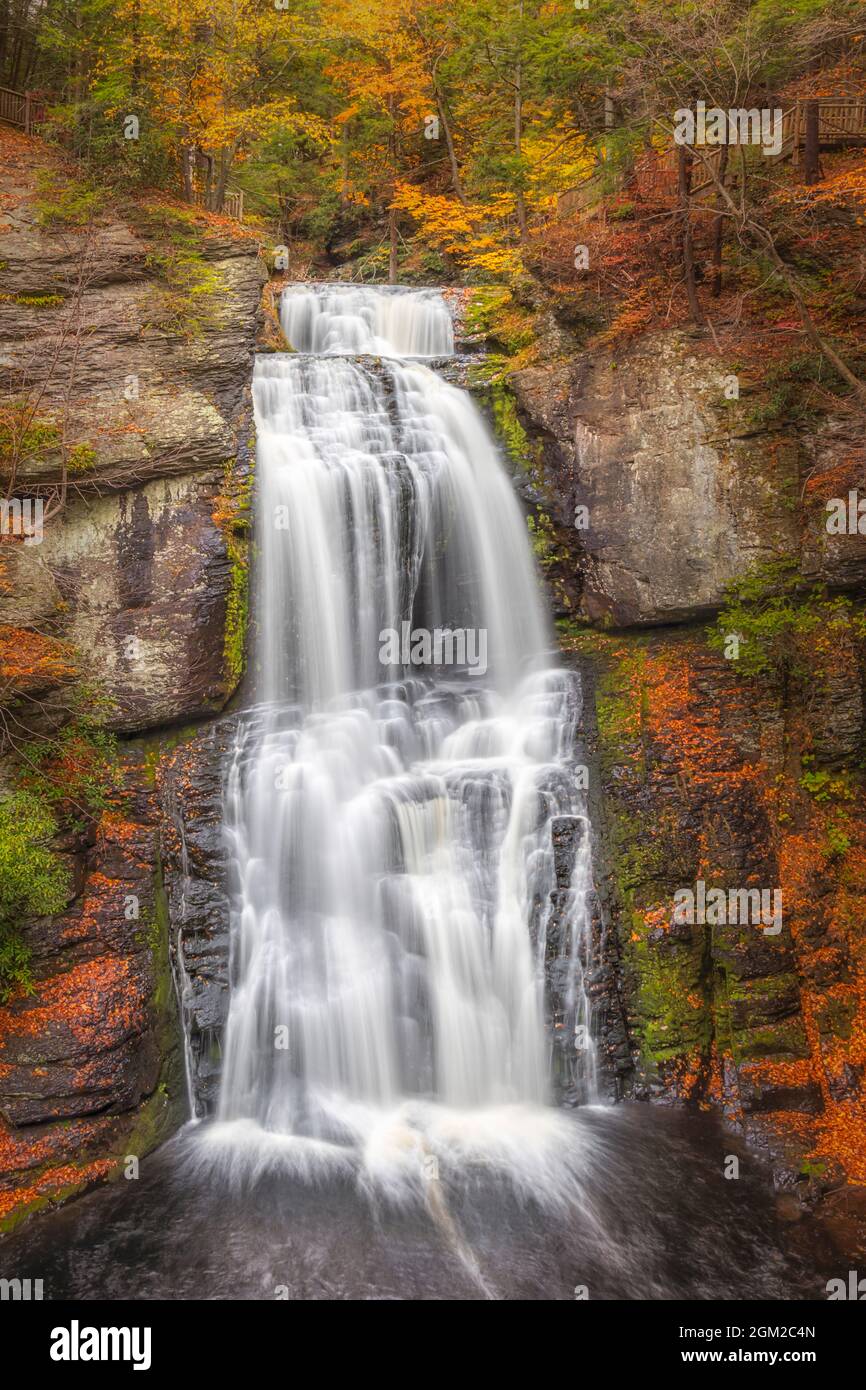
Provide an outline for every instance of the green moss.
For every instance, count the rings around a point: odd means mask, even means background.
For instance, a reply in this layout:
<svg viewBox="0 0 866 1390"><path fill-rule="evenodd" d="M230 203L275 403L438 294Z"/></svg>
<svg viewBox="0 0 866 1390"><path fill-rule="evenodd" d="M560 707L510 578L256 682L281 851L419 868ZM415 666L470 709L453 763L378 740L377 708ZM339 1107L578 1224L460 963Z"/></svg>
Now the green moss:
<svg viewBox="0 0 866 1390"><path fill-rule="evenodd" d="M199 337L217 318L218 295L225 289L222 277L195 252L171 248L150 252L146 263L167 285L167 290L161 295L157 315L150 325L168 332L175 332L189 339Z"/></svg>
<svg viewBox="0 0 866 1390"><path fill-rule="evenodd" d="M763 1001L771 1002L791 992L792 986L796 986L797 977L789 972L775 975L748 979L741 979L730 973L728 980L729 997L731 1001L746 1001L759 1004Z"/></svg>
<svg viewBox="0 0 866 1390"><path fill-rule="evenodd" d="M540 509L535 516L529 514L526 519L533 550L540 567L544 570L568 560L568 555L558 541L557 534L550 516Z"/></svg>
<svg viewBox="0 0 866 1390"><path fill-rule="evenodd" d="M59 425L52 419L35 415L28 399L18 399L0 407L0 468L9 471L12 463L19 468L47 463L55 456L62 461L63 439ZM96 451L89 445L81 442L69 449L66 457L68 470L73 473L86 471L96 464Z"/></svg>
<svg viewBox="0 0 866 1390"><path fill-rule="evenodd" d="M230 567L230 583L226 604L224 655L224 665L225 677L231 689L236 689L244 672L249 603L249 575L246 548L242 550L236 541L229 546Z"/></svg>
<svg viewBox="0 0 866 1390"><path fill-rule="evenodd" d="M467 333L473 336L479 335L490 336L493 332L497 315L512 299L511 291L505 286L484 286L471 289L467 298L464 321Z"/></svg>
<svg viewBox="0 0 866 1390"><path fill-rule="evenodd" d="M17 1207L8 1215L0 1219L0 1235L10 1234L23 1222L36 1213L56 1207L81 1193L90 1185L91 1180L87 1175L83 1175L79 1181L73 1181L54 1191L35 1197L25 1205ZM35 1179L39 1174L32 1174L31 1177Z"/></svg>
<svg viewBox="0 0 866 1390"><path fill-rule="evenodd" d="M815 663L815 638L830 635L840 640L849 635L861 638L866 634L866 619L845 596L827 594L823 589L807 586L792 559L781 559L761 565L728 586L724 606L707 636L710 647L729 658L734 671L741 676L779 681L789 678L811 682L825 674ZM733 635L739 639L736 656L730 656L730 642Z"/></svg>
<svg viewBox="0 0 866 1390"><path fill-rule="evenodd" d="M111 1176L112 1180L123 1180L126 1157L131 1156L141 1159L171 1136L183 1119L184 1092L178 1019L170 950L171 925L167 895L165 890L160 843L157 837L153 877L153 909L143 915L138 925L137 939L151 952L154 986L149 1003L154 1019L158 1052L161 1059L159 1080L152 1093L142 1101L129 1128L114 1148L116 1164Z"/></svg>
<svg viewBox="0 0 866 1390"><path fill-rule="evenodd" d="M801 761L805 769L800 779L800 786L812 796L816 802L823 804L853 801L856 794L850 780L850 773L846 771L832 773L826 770L812 770L813 756L809 754L803 754Z"/></svg>
<svg viewBox="0 0 866 1390"><path fill-rule="evenodd" d="M799 1172L806 1178L822 1178L827 1171L828 1167L827 1161L814 1159L807 1159L802 1162Z"/></svg>
<svg viewBox="0 0 866 1390"><path fill-rule="evenodd" d="M58 294L32 295L24 295L0 294L0 302L10 302L23 307L40 309L57 307L64 302L63 296Z"/></svg>
<svg viewBox="0 0 866 1390"><path fill-rule="evenodd" d="M529 471L532 460L532 449L529 438L518 417L516 401L512 393L502 382L491 385L490 399L495 430L509 457L525 471Z"/></svg>
<svg viewBox="0 0 866 1390"><path fill-rule="evenodd" d="M642 782L646 772L643 745L641 734L645 711L642 692L635 698L635 691L643 692L641 677L644 656L641 644L633 643L624 654L621 650L613 665L609 664L599 677L596 695L596 707L603 772L608 773L626 758Z"/></svg>
<svg viewBox="0 0 866 1390"><path fill-rule="evenodd" d="M251 510L254 479L252 472L241 482L235 477L233 459L226 463L225 484L215 517L224 536L229 563L229 585L226 601L223 671L228 693L237 687L244 672L249 609L249 534L251 526Z"/></svg>
<svg viewBox="0 0 866 1390"><path fill-rule="evenodd" d="M820 1035L825 1038L847 1040L852 1037L857 1008L857 999L849 997L838 998L830 997L815 1009L814 1018Z"/></svg>
<svg viewBox="0 0 866 1390"><path fill-rule="evenodd" d="M69 470L74 473L79 473L89 471L95 467L97 460L96 451L89 445L81 443L75 446L69 451L68 464Z"/></svg>
<svg viewBox="0 0 866 1390"><path fill-rule="evenodd" d="M602 805L606 866L618 915L624 979L633 1033L640 1050L640 1067L645 1077L656 1077L663 1064L688 1055L707 1054L714 1030L710 944L708 933L698 926L687 936L673 936L664 929L668 919L659 906L673 903L676 889L693 879L694 846L675 801L646 800L647 773L646 735L649 711L643 671L651 639L647 634L611 637L569 622L564 633L565 644L591 662L594 669L598 762L605 794Z"/></svg>
<svg viewBox="0 0 866 1390"><path fill-rule="evenodd" d="M105 196L103 191L91 183L70 177L67 169L61 176L58 172L42 170L37 175L37 197L33 203L39 225L47 229L72 229L85 227L101 214L104 208Z"/></svg>
<svg viewBox="0 0 866 1390"><path fill-rule="evenodd" d="M481 361L470 366L468 377L469 387L491 419L495 435L509 459L526 474L537 471L539 448L533 444L519 419L517 400L506 379L508 361L500 355L490 354Z"/></svg>
<svg viewBox="0 0 866 1390"><path fill-rule="evenodd" d="M163 288L155 303L155 313L150 326L191 339L198 337L218 320L225 286L224 279L203 254L201 229L193 212L166 204L134 203L124 209L125 216L134 229L150 243L146 261L147 268L162 282Z"/></svg>
<svg viewBox="0 0 866 1390"><path fill-rule="evenodd" d="M4 459L15 458L19 466L42 461L46 456L60 447L60 432L58 426L51 420L34 416L28 400L19 399L0 407L0 456Z"/></svg>
<svg viewBox="0 0 866 1390"><path fill-rule="evenodd" d="M199 730L197 724L182 725L139 737L129 747L140 750L143 779L150 788L156 787L160 763L165 756L194 737Z"/></svg>
<svg viewBox="0 0 866 1390"><path fill-rule="evenodd" d="M21 918L59 913L67 901L68 875L66 867L51 845L57 830L57 824L51 808L32 791L20 790L0 797L0 1002L4 1002L16 991L32 992L29 951L21 933Z"/></svg>
<svg viewBox="0 0 866 1390"><path fill-rule="evenodd" d="M637 973L638 985L635 997L636 1031L641 1045L642 1061L646 1069L654 1070L658 1063L699 1051L706 1054L713 1038L713 1016L704 967L704 943L700 932L692 942L648 941L645 935L631 945L630 962Z"/></svg>
<svg viewBox="0 0 866 1390"><path fill-rule="evenodd" d="M790 1018L777 1023L768 1023L755 1027L732 1030L732 1051L736 1062L760 1061L770 1059L781 1061L803 1060L809 1056L809 1045L800 1018Z"/></svg>

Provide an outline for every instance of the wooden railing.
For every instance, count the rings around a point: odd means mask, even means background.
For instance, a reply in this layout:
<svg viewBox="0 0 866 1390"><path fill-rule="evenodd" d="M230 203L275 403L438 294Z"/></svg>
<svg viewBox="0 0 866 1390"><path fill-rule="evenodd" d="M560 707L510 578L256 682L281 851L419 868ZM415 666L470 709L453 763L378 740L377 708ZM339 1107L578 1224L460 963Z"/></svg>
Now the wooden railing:
<svg viewBox="0 0 866 1390"><path fill-rule="evenodd" d="M239 189L227 189L224 195L222 211L224 215L230 216L238 220L243 220L244 202L244 191ZM205 191L193 189L192 200L197 206L208 208L209 196Z"/></svg>
<svg viewBox="0 0 866 1390"><path fill-rule="evenodd" d="M825 147L866 140L866 98L820 98L818 102L819 111L818 130L819 145ZM663 152L648 151L638 159L628 179L621 175L617 182L620 190L628 181L641 197L667 199L677 193L677 150L669 149ZM563 218L586 210L600 203L611 177L603 170L598 170L582 184L560 195L557 201L557 216ZM805 140L807 101L799 100L782 114L782 138L778 159L791 157L794 164L798 164ZM695 158L692 170L691 196L698 196L716 188L723 146L701 147L700 158Z"/></svg>
<svg viewBox="0 0 866 1390"><path fill-rule="evenodd" d="M45 102L27 90L23 92L0 87L0 120L23 128L26 134L30 134L36 126L45 121L46 109Z"/></svg>
<svg viewBox="0 0 866 1390"><path fill-rule="evenodd" d="M866 139L866 96L858 99L819 99L818 132L819 145L828 146ZM798 101L793 109L790 135L792 143L792 152L794 165L799 164L799 153L804 144L806 123L806 102Z"/></svg>

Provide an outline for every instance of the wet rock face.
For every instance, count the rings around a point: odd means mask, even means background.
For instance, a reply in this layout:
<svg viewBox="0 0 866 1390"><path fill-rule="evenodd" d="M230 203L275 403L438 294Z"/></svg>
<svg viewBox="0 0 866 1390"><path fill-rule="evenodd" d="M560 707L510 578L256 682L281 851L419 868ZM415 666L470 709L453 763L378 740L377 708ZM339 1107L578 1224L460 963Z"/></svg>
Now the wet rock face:
<svg viewBox="0 0 866 1390"><path fill-rule="evenodd" d="M179 1042L158 873L159 827L154 797L144 789L140 767L132 758L126 764L122 805L72 839L66 849L72 901L65 915L32 923L27 932L35 992L16 996L0 1009L0 1230L34 1204L54 1200L116 1170L128 1156L140 1158L177 1124Z"/></svg>
<svg viewBox="0 0 866 1390"><path fill-rule="evenodd" d="M66 506L47 522L41 544L4 546L4 579L0 623L46 631L73 644L83 673L97 677L113 709L109 724L121 731L139 731L220 708L237 679L226 661L225 628L233 596L232 549L218 497L246 471L250 426L249 388L264 274L255 239L217 229L209 223L182 224L213 291L201 298L195 321L171 309L171 288L160 275L164 244L138 227L149 227L147 208L130 211L130 225L106 214L87 229L45 226L35 181L38 161L51 158L35 141L33 173L14 172L0 237L0 401L38 398L40 421L61 423L70 445L84 448L83 462L70 468ZM62 474L61 449L50 442L18 460L14 490L54 505Z"/></svg>
<svg viewBox="0 0 866 1390"><path fill-rule="evenodd" d="M582 577L582 610L591 621L625 627L688 621L712 614L722 603L726 584L758 565L791 553L802 555L804 571L844 588L866 583L866 537L828 537L820 479L839 492L838 467L853 445L843 429L830 427L816 441L801 442L794 433L753 423L748 400L726 400L724 371L708 353L697 354L683 333L673 332L643 338L614 359L604 352L585 353L511 373L509 380L532 436L539 444L544 480L556 502L557 520L572 531L574 562ZM805 531L796 512L803 478L808 474L819 495ZM573 530L577 508L586 508L585 525Z"/></svg>
<svg viewBox="0 0 866 1390"><path fill-rule="evenodd" d="M64 638L73 645L81 672L97 679L113 704L105 722L117 730L137 731L218 709L225 700L224 631L232 575L225 539L212 518L221 478L211 472L154 480L134 492L121 492L71 503L60 524L50 526L41 546L16 546L11 568L15 592L0 598L0 621L45 629L62 613Z"/></svg>
<svg viewBox="0 0 866 1390"><path fill-rule="evenodd" d="M866 739L863 639L853 618L816 633L813 677L782 685L770 678L745 680L708 647L702 622L719 612L729 582L774 559L793 561L804 582L855 597L866 588L866 533L827 531L828 503L866 494L861 442L846 419L827 419L812 432L766 421L749 398L728 401L717 360L680 331L639 339L617 354L568 348L508 376L537 461L543 491L579 584L570 613L596 626L596 633L570 625L564 642L589 658L583 679L596 715L593 819L600 914L620 946L612 993L624 1002L625 1028L605 1042L609 1062L625 1091L641 1099L718 1108L813 1195L841 1171L861 1182L866 1172L866 1113L859 1039L863 1025L861 943L866 907L855 866L863 852L863 802L857 772ZM781 889L783 929L773 937L735 919L681 923L673 918L674 894L699 882L723 888Z"/></svg>
<svg viewBox="0 0 866 1390"><path fill-rule="evenodd" d="M159 304L165 290L150 261L154 245L117 221L76 233L40 230L32 200L24 189L9 230L0 234L2 290L13 298L0 304L0 392L13 397L23 388L41 391L40 408L47 415L61 407L70 376L76 389L67 425L73 441L92 444L97 458L75 478L76 492L137 485L147 479L223 462L232 455L232 425L250 378L264 272L253 240L202 232L198 248L203 269L213 277L214 286L197 327L166 318ZM46 486L59 479L58 459L49 452L43 459L22 459L17 476L22 487ZM38 308L18 301L23 296L59 301Z"/></svg>
<svg viewBox="0 0 866 1390"><path fill-rule="evenodd" d="M227 849L224 830L223 801L224 782L235 741L236 720L230 717L206 724L162 761L159 778L164 850L163 867L172 927L171 950L186 1040L188 1081L194 1112L201 1116L213 1113L217 1103L222 1054L222 1044L229 1003L229 947L230 905L227 887Z"/></svg>
<svg viewBox="0 0 866 1390"><path fill-rule="evenodd" d="M222 808L223 780L235 737L235 719L229 717L129 746L125 756L122 807L103 816L69 844L70 906L64 915L30 924L26 936L33 958L34 994L17 997L0 1010L0 1230L41 1200L56 1201L80 1187L118 1171L130 1156L141 1158L185 1119L191 1107L201 1116L215 1110L221 1063L221 1045L228 1005L229 918Z"/></svg>
<svg viewBox="0 0 866 1390"><path fill-rule="evenodd" d="M62 1198L115 1170L124 1155L142 1156L181 1122L187 1103L173 963L182 986L201 1077L219 1048L227 948L227 914L217 866L220 783L219 722L193 753L178 752L191 735L153 733L221 710L240 678L246 609L245 499L253 444L249 389L265 274L254 236L188 209L146 204L97 215L90 228L47 224L36 174L44 167L62 189L59 157L38 141L15 136L22 150L3 172L4 200L0 250L0 406L35 398L41 425L62 424L67 445L84 449L69 476L65 505L48 518L38 544L3 539L0 614L3 715L22 737L56 735L73 711L96 718L123 736L146 735L147 745L121 740L125 784L110 806L56 843L69 869L69 906L52 919L24 922L23 940L31 952L34 990L0 1007L0 1226L39 1205ZM50 429L18 461L14 492L56 505L64 455ZM193 252L198 274L211 292L188 304L163 273L177 231ZM168 788L175 758L185 774ZM213 757L208 787L199 763ZM15 781L0 762L0 784Z"/></svg>
<svg viewBox="0 0 866 1390"><path fill-rule="evenodd" d="M99 840L77 852L85 885L57 933L46 920L28 936L34 967L41 984L38 998L18 1000L9 1012L0 1043L0 1108L5 1119L18 1126L109 1109L127 1109L155 1087L160 1061L147 1005L154 986L151 944L141 923L153 918L154 896L146 859L154 853L152 832L144 825L104 823ZM139 918L127 920L123 905L135 896Z"/></svg>
<svg viewBox="0 0 866 1390"><path fill-rule="evenodd" d="M862 921L866 920L866 898L853 870L862 843L855 828L863 803L852 800L846 826L852 845L835 856L829 837L839 806L813 799L800 783L799 746L804 726L779 689L739 682L729 663L707 650L701 629L687 628L607 636L586 633L580 642L589 668L589 740L599 901L621 951L616 976L624 1003L630 1059L618 1067L627 1091L639 1099L717 1108L811 1192L841 1166L857 1180L862 1172L864 1124L859 1031ZM766 890L767 920L732 909L731 890ZM696 906L699 884L724 891L725 908L718 918ZM675 914L676 895L684 888L695 894L695 910L682 921ZM810 747L833 753L818 719ZM829 679L815 688L832 698L834 683Z"/></svg>

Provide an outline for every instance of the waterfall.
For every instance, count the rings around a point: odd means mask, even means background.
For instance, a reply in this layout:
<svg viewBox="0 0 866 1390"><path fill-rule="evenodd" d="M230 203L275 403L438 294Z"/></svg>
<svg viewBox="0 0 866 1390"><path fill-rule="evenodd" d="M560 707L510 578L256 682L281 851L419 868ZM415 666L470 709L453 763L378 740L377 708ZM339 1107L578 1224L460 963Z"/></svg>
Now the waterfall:
<svg viewBox="0 0 866 1390"><path fill-rule="evenodd" d="M315 286L298 285L283 292L280 309L281 325L287 340L298 353L349 355L372 354L390 357L434 357L452 355L454 348L452 320L439 291L424 290L409 292L395 287L375 288L330 284Z"/></svg>
<svg viewBox="0 0 866 1390"><path fill-rule="evenodd" d="M296 352L258 358L252 383L257 427L258 702L242 719L226 793L226 825L233 868L232 981L219 1111L202 1140L232 1171L257 1172L275 1163L312 1177L336 1169L390 1195L417 1189L423 1178L484 1164L539 1193L550 1181L551 1154L574 1149L573 1129L550 1103L551 1044L545 986L554 900L567 917L557 969L572 1057L591 1096L595 1067L584 978L590 950L587 899L591 876L584 795L575 776L574 734L581 703L577 676L556 667L523 517L484 422L471 399L411 357L452 351L451 317L437 292L324 286L285 292L282 324ZM563 894L558 888L553 826L576 826L574 866Z"/></svg>

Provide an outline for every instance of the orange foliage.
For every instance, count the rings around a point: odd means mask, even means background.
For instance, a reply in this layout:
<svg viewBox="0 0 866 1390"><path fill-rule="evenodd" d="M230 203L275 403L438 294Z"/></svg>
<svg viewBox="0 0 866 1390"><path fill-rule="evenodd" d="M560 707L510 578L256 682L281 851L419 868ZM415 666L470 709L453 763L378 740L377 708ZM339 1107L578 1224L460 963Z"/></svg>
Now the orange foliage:
<svg viewBox="0 0 866 1390"><path fill-rule="evenodd" d="M72 679L77 675L71 645L27 629L5 626L0 628L0 699L9 692L28 693L55 686Z"/></svg>

